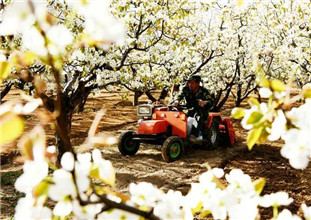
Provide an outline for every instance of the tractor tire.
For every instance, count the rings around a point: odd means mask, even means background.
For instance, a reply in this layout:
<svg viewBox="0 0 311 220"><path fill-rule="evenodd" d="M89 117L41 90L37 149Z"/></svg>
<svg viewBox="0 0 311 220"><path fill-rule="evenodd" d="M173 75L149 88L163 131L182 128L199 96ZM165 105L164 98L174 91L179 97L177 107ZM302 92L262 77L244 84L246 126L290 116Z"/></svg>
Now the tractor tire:
<svg viewBox="0 0 311 220"><path fill-rule="evenodd" d="M120 136L118 147L120 153L124 156L128 155L132 156L136 154L139 148L140 144L140 142L138 141L134 141L133 138L133 133L132 131L128 131L124 133Z"/></svg>
<svg viewBox="0 0 311 220"><path fill-rule="evenodd" d="M212 121L210 128L206 128L205 132L204 137L207 141L207 149L209 150L213 150L217 148L219 146L220 138L219 123L217 119L215 117Z"/></svg>
<svg viewBox="0 0 311 220"><path fill-rule="evenodd" d="M161 152L162 150L162 156L164 160L168 163L175 161L180 159L184 151L184 146L183 142L180 138L175 136L170 136L172 137L168 137L163 144L162 147Z"/></svg>

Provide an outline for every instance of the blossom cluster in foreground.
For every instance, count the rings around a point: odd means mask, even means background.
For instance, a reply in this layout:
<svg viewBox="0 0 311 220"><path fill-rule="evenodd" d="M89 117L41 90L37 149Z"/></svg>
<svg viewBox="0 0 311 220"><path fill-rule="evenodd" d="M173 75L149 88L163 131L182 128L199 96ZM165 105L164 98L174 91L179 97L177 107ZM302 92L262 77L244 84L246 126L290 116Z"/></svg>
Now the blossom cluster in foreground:
<svg viewBox="0 0 311 220"><path fill-rule="evenodd" d="M32 149L33 160L27 160L24 166L24 173L17 179L15 186L18 191L24 192L26 196L18 201L16 208L15 219L51 219L55 217L67 217L74 216L79 219L140 219L140 216L108 204L108 200L115 204L123 204L127 207L132 207L147 213L152 211L156 218L165 219L193 219L194 215L200 214L201 216L212 215L214 219L257 219L259 215L258 207L274 207L274 219L301 219L286 210L278 214L278 207L291 204L294 200L285 192L279 192L264 196L260 195L265 183L264 178L252 181L250 176L239 169L235 169L226 174L223 169L215 168L203 173L200 177L198 183L192 183L190 191L185 196L179 191L170 190L166 193L149 183L144 182L136 184L132 183L129 187L130 197L123 196L113 192L107 187L115 184L115 172L110 161L103 159L100 151L96 149L91 152L75 155L68 152L62 156L60 169L55 169L51 176L48 174L49 166L44 156L44 150L43 145ZM302 208L306 219L310 217L310 208L303 204ZM51 208L44 205L49 199L57 203ZM37 133L42 131L37 129Z"/></svg>
<svg viewBox="0 0 311 220"><path fill-rule="evenodd" d="M261 83L263 87L259 91L262 98L268 98L268 103L264 102L260 103L256 100L252 98L250 100L251 108L246 110L240 108L236 108L232 111L232 115L237 118L243 117L242 121L242 125L244 129L250 130L247 140L247 143L250 149L251 149L254 144L260 144L267 140L271 141L275 141L281 138L286 143L281 150L281 155L289 160L291 166L297 169L303 169L308 166L311 155L311 116L310 112L311 106L311 96L310 94L311 88L306 86L302 91L300 95L291 100L284 84L275 79L270 82L267 80ZM297 97L304 100L299 107L292 107L292 104L297 101Z"/></svg>

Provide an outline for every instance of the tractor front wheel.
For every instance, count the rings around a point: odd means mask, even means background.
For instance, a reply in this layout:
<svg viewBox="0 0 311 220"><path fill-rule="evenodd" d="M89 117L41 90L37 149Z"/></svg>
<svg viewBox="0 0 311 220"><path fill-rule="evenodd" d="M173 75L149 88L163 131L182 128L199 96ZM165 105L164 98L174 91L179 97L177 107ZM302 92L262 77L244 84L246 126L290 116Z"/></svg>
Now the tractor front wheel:
<svg viewBox="0 0 311 220"><path fill-rule="evenodd" d="M125 155L129 155L131 156L136 154L139 148L140 144L140 142L133 140L133 132L131 131L129 131L124 133L120 136L119 145L118 143L118 148L120 153L125 156Z"/></svg>
<svg viewBox="0 0 311 220"><path fill-rule="evenodd" d="M180 138L175 136L170 136L172 137L168 137L163 144L162 149L162 156L165 161L169 163L180 159L182 155L184 150L184 146L183 142Z"/></svg>

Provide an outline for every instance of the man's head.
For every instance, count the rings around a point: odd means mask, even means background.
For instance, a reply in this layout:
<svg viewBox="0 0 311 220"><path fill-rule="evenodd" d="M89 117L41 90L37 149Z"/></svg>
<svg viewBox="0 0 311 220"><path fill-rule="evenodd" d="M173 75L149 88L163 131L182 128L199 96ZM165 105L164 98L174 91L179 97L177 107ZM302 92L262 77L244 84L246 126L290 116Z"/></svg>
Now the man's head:
<svg viewBox="0 0 311 220"><path fill-rule="evenodd" d="M188 86L191 91L191 92L195 93L197 92L200 85L201 79L202 78L198 75L193 75L189 77L187 81L188 82Z"/></svg>

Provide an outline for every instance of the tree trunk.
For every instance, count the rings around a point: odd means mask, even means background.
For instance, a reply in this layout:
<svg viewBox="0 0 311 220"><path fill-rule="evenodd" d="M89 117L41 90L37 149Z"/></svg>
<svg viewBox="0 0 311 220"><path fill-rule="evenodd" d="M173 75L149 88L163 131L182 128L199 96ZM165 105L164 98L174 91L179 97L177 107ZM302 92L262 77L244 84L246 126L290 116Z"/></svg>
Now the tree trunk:
<svg viewBox="0 0 311 220"><path fill-rule="evenodd" d="M155 97L154 99L154 96L151 94L150 90L146 91L145 93L149 99L150 100L153 102L157 101Z"/></svg>
<svg viewBox="0 0 311 220"><path fill-rule="evenodd" d="M71 152L73 151L70 139L71 139L71 134L70 136L71 130L72 119L73 113L73 109L71 105L70 104L69 97L63 95L60 101L60 110L56 106L55 111L59 110L59 113L57 117L56 118L56 124L57 122L55 135L56 141L56 145L58 148L59 153L58 157L59 162L62 156L65 152Z"/></svg>
<svg viewBox="0 0 311 220"><path fill-rule="evenodd" d="M239 99L238 98L235 102L235 107L240 107L243 100Z"/></svg>
<svg viewBox="0 0 311 220"><path fill-rule="evenodd" d="M219 111L219 107L218 103L220 102L221 96L224 90L220 89L221 90L217 91L216 98L215 96L214 104L211 109L212 112L215 112Z"/></svg>
<svg viewBox="0 0 311 220"><path fill-rule="evenodd" d="M142 96L143 92L139 91L134 91L134 106L137 106L139 104L139 100L138 102L140 96Z"/></svg>
<svg viewBox="0 0 311 220"><path fill-rule="evenodd" d="M90 93L91 92L89 92L85 94L85 97L84 95L81 101L78 105L78 107L77 111L78 113L82 113L84 111L84 107L88 97Z"/></svg>
<svg viewBox="0 0 311 220"><path fill-rule="evenodd" d="M169 88L168 87L164 87L162 90L158 99L158 101L162 101L163 100L167 97L169 92Z"/></svg>
<svg viewBox="0 0 311 220"><path fill-rule="evenodd" d="M219 101L221 97L222 92L219 94L217 94L218 101L216 105L213 110L217 112L221 111L220 110L226 102L228 100L230 93L232 89L232 85L228 87L225 94L223 99L220 101Z"/></svg>
<svg viewBox="0 0 311 220"><path fill-rule="evenodd" d="M239 107L242 101L241 96L242 98L242 85L240 84L238 84L237 89L237 94L235 102L235 106L238 107Z"/></svg>

